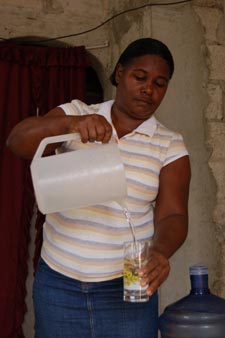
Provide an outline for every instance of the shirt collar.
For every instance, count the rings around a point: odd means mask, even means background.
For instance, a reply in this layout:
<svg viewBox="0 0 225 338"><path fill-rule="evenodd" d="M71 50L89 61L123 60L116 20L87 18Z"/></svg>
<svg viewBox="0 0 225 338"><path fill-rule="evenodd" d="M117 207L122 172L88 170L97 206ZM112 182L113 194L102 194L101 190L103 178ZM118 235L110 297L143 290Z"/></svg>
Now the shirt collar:
<svg viewBox="0 0 225 338"><path fill-rule="evenodd" d="M146 120L133 131L133 133L136 133L145 134L149 136L153 136L154 132L155 132L157 123L157 119L153 116L152 116L147 120ZM100 105L99 114L105 117L110 124L112 124L111 113L111 108L114 102L114 100L112 100L104 102Z"/></svg>

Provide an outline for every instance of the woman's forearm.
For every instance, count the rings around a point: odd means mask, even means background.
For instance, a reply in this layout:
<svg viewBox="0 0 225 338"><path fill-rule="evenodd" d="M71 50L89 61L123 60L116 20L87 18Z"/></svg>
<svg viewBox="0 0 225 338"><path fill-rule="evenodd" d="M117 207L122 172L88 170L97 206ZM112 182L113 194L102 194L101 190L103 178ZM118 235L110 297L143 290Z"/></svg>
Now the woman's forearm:
<svg viewBox="0 0 225 338"><path fill-rule="evenodd" d="M25 119L15 126L8 137L7 144L11 150L13 152L20 157L30 159L32 159L41 140L46 137L78 132L83 143L96 141L106 143L110 140L112 133L112 127L105 117L97 114L81 115L65 115L63 110L60 108L55 108L46 115L42 117L33 117ZM57 148L58 144L54 144L47 147L45 154L48 154Z"/></svg>
<svg viewBox="0 0 225 338"><path fill-rule="evenodd" d="M23 158L30 159L34 156L36 150L41 140L46 137L69 133L70 120L72 117L61 114L63 115L55 116L31 117L26 119L22 121L14 127L9 135L7 142L7 145L13 153ZM47 152L54 150L58 146L55 144L48 147Z"/></svg>
<svg viewBox="0 0 225 338"><path fill-rule="evenodd" d="M188 219L187 215L177 214L171 214L160 220L155 224L155 230L153 240L153 245L154 249L162 254L169 259L179 248L184 242L187 236L188 230Z"/></svg>

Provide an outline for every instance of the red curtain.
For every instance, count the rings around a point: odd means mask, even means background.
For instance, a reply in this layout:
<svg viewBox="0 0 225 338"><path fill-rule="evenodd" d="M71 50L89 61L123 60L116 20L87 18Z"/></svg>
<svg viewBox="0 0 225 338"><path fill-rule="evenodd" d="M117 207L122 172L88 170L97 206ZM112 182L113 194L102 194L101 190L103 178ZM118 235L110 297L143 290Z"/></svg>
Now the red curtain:
<svg viewBox="0 0 225 338"><path fill-rule="evenodd" d="M20 338L24 336L21 328L26 310L25 299L26 292L25 285L27 274L27 264L30 222L33 214L34 198L30 176L29 162L20 159L9 151L6 145L6 140L13 126L26 117L36 115L37 107L40 114L44 114L50 109L62 103L69 101L74 98L85 100L85 94L86 68L90 65L83 45L79 47L59 48L32 46L24 46L5 42L0 44L0 152L1 156L0 177L0 267L1 274L0 281L0 338ZM40 244L39 236L36 241ZM41 216L39 213L39 221Z"/></svg>

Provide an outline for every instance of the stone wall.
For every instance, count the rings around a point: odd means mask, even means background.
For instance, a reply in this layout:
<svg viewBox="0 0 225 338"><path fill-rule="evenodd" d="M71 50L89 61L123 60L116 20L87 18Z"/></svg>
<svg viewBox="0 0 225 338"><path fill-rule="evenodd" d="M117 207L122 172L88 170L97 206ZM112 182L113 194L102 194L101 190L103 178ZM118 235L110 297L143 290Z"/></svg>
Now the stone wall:
<svg viewBox="0 0 225 338"><path fill-rule="evenodd" d="M213 214L213 222L212 226L215 228L216 240L219 245L219 254L215 271L216 277L213 287L214 292L225 298L225 152L224 148L225 140L225 118L224 114L225 82L225 9L225 2L221 1L200 0L194 2L194 8L204 29L204 35L205 39L203 47L207 49L207 62L209 73L207 85L208 102L205 111L205 138L206 144L211 151L211 155L209 159L209 165L216 182L217 191L216 194L216 202Z"/></svg>

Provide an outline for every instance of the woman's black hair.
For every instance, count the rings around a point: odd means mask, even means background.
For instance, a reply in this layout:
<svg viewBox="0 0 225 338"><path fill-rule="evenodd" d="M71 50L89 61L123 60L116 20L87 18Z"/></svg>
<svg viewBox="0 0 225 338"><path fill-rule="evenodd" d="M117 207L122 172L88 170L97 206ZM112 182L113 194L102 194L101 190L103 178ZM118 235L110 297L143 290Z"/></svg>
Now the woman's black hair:
<svg viewBox="0 0 225 338"><path fill-rule="evenodd" d="M174 70L174 64L173 57L170 51L166 45L162 42L158 40L151 38L141 38L130 43L121 55L115 67L113 72L110 77L110 82L111 80L112 85L117 86L117 84L115 78L116 71L118 64L121 64L122 66L126 66L131 60L137 57L143 56L148 54L153 55L157 55L166 60L170 70L170 78L172 77Z"/></svg>

